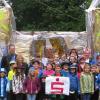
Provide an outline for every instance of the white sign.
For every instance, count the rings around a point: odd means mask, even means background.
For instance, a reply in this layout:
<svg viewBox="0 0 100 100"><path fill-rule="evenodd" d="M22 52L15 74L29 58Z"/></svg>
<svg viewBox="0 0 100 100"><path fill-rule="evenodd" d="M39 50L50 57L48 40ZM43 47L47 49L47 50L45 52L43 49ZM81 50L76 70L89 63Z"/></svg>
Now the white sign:
<svg viewBox="0 0 100 100"><path fill-rule="evenodd" d="M46 83L45 88L46 94L60 94L69 95L70 83L70 81L68 77L59 77L51 76L46 78Z"/></svg>

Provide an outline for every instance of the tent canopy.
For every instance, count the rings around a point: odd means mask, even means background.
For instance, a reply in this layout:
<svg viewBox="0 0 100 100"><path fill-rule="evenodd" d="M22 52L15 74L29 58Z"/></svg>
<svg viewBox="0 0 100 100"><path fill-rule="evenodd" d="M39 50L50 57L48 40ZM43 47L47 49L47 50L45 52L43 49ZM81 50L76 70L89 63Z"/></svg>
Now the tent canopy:
<svg viewBox="0 0 100 100"><path fill-rule="evenodd" d="M87 38L88 36L88 47L92 49L93 51L93 32L94 28L93 30L94 27L95 19L93 11L95 11L95 9L99 6L100 2L100 0L92 0L90 7L86 10L86 31L88 35Z"/></svg>
<svg viewBox="0 0 100 100"><path fill-rule="evenodd" d="M100 0L92 0L91 4L87 11L93 10L94 9L98 7L100 3Z"/></svg>

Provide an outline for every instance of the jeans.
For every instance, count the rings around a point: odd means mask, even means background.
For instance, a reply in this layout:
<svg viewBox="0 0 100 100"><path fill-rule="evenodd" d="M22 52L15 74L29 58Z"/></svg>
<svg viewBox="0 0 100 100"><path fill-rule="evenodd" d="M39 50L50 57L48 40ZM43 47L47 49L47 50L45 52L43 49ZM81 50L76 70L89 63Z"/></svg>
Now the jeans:
<svg viewBox="0 0 100 100"><path fill-rule="evenodd" d="M27 94L27 100L36 100L36 94Z"/></svg>
<svg viewBox="0 0 100 100"><path fill-rule="evenodd" d="M16 100L25 100L23 99L24 95L25 94L20 93L18 94L16 94Z"/></svg>
<svg viewBox="0 0 100 100"><path fill-rule="evenodd" d="M99 90L98 90L94 91L94 92L91 96L91 100L100 100L99 97Z"/></svg>
<svg viewBox="0 0 100 100"><path fill-rule="evenodd" d="M90 100L91 96L89 93L84 93L86 94L82 94L82 100Z"/></svg>
<svg viewBox="0 0 100 100"><path fill-rule="evenodd" d="M74 93L69 95L69 100L77 100L78 98L77 93Z"/></svg>
<svg viewBox="0 0 100 100"><path fill-rule="evenodd" d="M7 98L5 97L0 97L0 100L7 100Z"/></svg>

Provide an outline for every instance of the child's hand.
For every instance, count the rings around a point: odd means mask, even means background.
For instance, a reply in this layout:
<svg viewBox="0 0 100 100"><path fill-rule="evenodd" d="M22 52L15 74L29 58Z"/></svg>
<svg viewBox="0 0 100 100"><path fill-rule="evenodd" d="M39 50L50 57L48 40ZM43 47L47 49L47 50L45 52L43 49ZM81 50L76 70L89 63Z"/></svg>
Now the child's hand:
<svg viewBox="0 0 100 100"><path fill-rule="evenodd" d="M25 90L24 93L27 93L29 91Z"/></svg>
<svg viewBox="0 0 100 100"><path fill-rule="evenodd" d="M45 78L42 78L42 82L45 82Z"/></svg>
<svg viewBox="0 0 100 100"><path fill-rule="evenodd" d="M35 93L37 94L38 93L37 89Z"/></svg>

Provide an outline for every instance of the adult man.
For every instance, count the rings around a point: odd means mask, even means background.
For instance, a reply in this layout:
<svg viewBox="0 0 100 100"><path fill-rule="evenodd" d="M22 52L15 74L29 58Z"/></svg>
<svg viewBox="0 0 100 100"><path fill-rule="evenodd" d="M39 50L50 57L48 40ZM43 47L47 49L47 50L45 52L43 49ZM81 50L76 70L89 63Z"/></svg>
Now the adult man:
<svg viewBox="0 0 100 100"><path fill-rule="evenodd" d="M14 62L16 60L16 56L17 56L15 53L15 45L14 44L10 44L8 48L8 55L2 57L1 63L1 67L4 67L6 70L8 72L10 68L9 62L13 60Z"/></svg>

